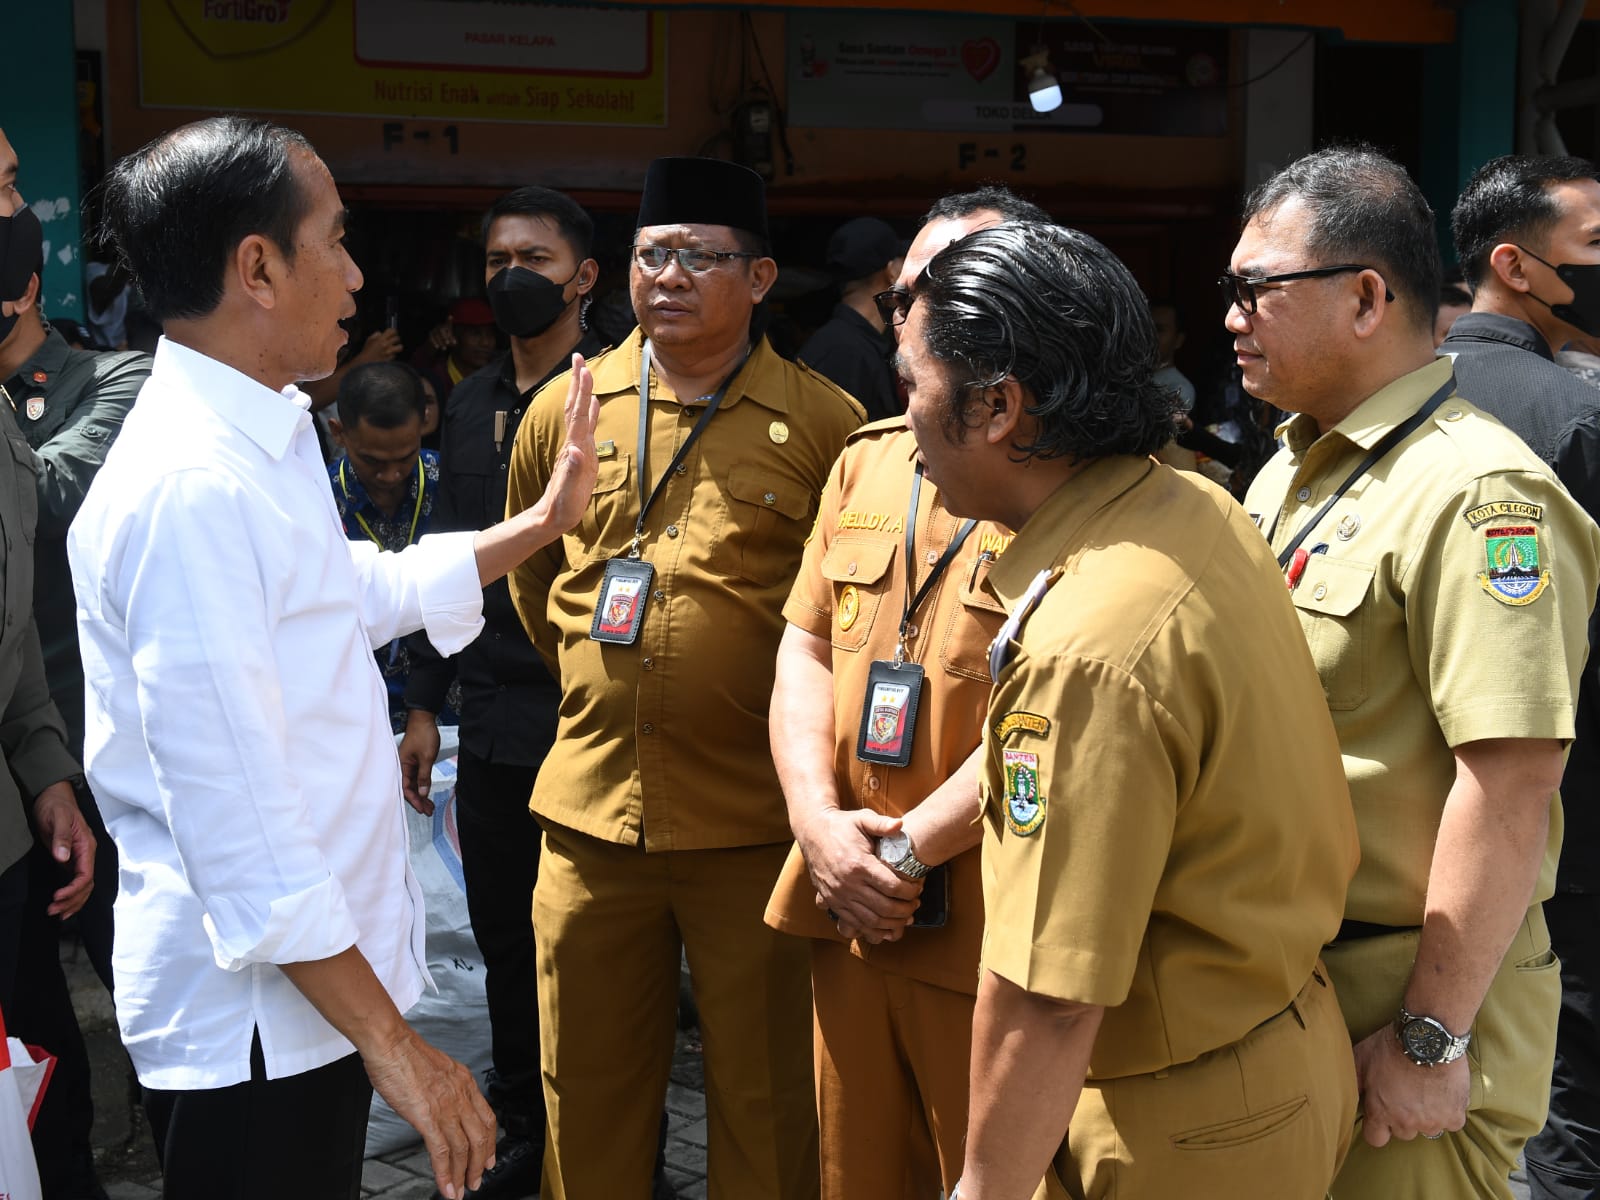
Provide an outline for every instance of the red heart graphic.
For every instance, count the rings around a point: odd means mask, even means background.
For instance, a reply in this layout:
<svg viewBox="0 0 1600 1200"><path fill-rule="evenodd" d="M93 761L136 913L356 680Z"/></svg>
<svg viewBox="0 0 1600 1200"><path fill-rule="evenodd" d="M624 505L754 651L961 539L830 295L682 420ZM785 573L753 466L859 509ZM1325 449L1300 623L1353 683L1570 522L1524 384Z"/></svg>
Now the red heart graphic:
<svg viewBox="0 0 1600 1200"><path fill-rule="evenodd" d="M982 82L994 71L999 64L1002 50L994 38L970 39L962 43L961 55L964 66L975 81Z"/></svg>

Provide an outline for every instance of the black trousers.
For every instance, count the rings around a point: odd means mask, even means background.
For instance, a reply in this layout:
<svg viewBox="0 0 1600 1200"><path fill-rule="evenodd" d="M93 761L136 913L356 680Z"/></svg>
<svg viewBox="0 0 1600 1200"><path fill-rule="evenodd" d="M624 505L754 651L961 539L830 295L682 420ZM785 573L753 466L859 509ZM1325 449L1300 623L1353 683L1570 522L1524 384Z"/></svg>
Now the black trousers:
<svg viewBox="0 0 1600 1200"><path fill-rule="evenodd" d="M71 873L53 860L45 847L36 843L27 858L27 890L16 928L15 991L7 998L0 984L9 1034L53 1053L58 1058L32 1133L45 1198L63 1194L81 1180L92 1161L90 1134L94 1120L89 1060L59 956L61 920L46 914L53 895ZM117 855L90 792L81 785L77 790L78 805L97 840L94 890L73 920L94 969L109 991L111 986L112 910L117 888Z"/></svg>
<svg viewBox="0 0 1600 1200"><path fill-rule="evenodd" d="M1600 1194L1600 895L1559 893L1543 903L1553 948L1561 960L1562 994L1549 1116L1545 1127L1524 1149L1532 1200L1586 1200Z"/></svg>
<svg viewBox="0 0 1600 1200"><path fill-rule="evenodd" d="M352 1054L313 1071L268 1081L258 1036L251 1050L252 1079L223 1088L176 1091L145 1089L144 1100L163 1173L163 1200L359 1200L366 1130L372 1089L358 1055Z"/></svg>
<svg viewBox="0 0 1600 1200"><path fill-rule="evenodd" d="M532 922L532 894L540 860L541 830L527 807L538 768L497 764L479 758L463 748L459 753L456 802L466 896L473 931L485 963L494 1073L486 1092L506 1132L542 1144L546 1117L541 1073L535 956Z"/></svg>

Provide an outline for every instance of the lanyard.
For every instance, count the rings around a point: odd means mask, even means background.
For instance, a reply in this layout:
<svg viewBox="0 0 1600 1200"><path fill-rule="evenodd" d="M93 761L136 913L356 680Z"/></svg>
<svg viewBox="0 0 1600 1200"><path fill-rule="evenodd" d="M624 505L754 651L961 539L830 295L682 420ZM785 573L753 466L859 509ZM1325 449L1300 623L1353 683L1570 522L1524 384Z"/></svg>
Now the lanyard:
<svg viewBox="0 0 1600 1200"><path fill-rule="evenodd" d="M1376 464L1422 424L1454 390L1453 372L1450 378L1404 422L1391 430L1372 450L1277 556L1280 568L1288 567L1301 544L1352 485L1369 472ZM1275 535L1282 513L1281 506L1268 534L1269 543ZM1298 582L1298 572L1293 581Z"/></svg>
<svg viewBox="0 0 1600 1200"><path fill-rule="evenodd" d="M975 527L977 521L969 518L961 526L956 535L936 562L922 586L913 592L916 565L915 550L915 532L921 486L925 470L919 460L915 468L905 529L906 599L893 662L898 666L905 661L906 639L912 616L949 565Z"/></svg>
<svg viewBox="0 0 1600 1200"><path fill-rule="evenodd" d="M745 360L740 363L711 397L705 410L652 489L647 482L647 452L649 432L648 420L651 349L649 341L644 340L641 352L641 369L639 391L638 475L640 510L628 557L636 559L640 557L640 550L647 514L672 475L680 465L719 407L731 383L742 368Z"/></svg>
<svg viewBox="0 0 1600 1200"><path fill-rule="evenodd" d="M425 485L422 462L419 455L417 463L417 497L407 543L408 546L414 543L422 509L425 490ZM384 545L360 513L356 511L355 517L359 525L369 538L382 550ZM345 472L347 458L340 460L339 473L341 489L347 504L351 499Z"/></svg>

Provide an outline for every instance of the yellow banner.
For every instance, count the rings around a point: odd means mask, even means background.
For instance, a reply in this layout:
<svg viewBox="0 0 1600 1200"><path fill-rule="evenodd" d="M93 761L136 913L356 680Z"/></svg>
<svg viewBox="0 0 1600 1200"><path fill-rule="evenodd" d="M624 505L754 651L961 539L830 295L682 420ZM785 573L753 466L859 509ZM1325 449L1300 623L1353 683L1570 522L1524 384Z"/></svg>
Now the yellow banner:
<svg viewBox="0 0 1600 1200"><path fill-rule="evenodd" d="M229 109L266 112L516 122L660 127L666 124L666 15L648 10L600 10L479 0L139 0L141 100L146 107Z"/></svg>

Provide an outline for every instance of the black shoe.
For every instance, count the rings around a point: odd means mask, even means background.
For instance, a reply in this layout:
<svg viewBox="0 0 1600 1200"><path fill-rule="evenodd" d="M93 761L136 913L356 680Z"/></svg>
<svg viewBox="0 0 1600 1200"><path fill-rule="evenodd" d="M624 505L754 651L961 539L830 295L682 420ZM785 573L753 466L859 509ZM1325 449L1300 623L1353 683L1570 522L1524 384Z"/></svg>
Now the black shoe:
<svg viewBox="0 0 1600 1200"><path fill-rule="evenodd" d="M480 1188L466 1193L474 1200L524 1200L537 1194L540 1185L544 1145L526 1139L507 1136L497 1145L495 1165L483 1173ZM433 1200L443 1200L442 1194L436 1192Z"/></svg>

